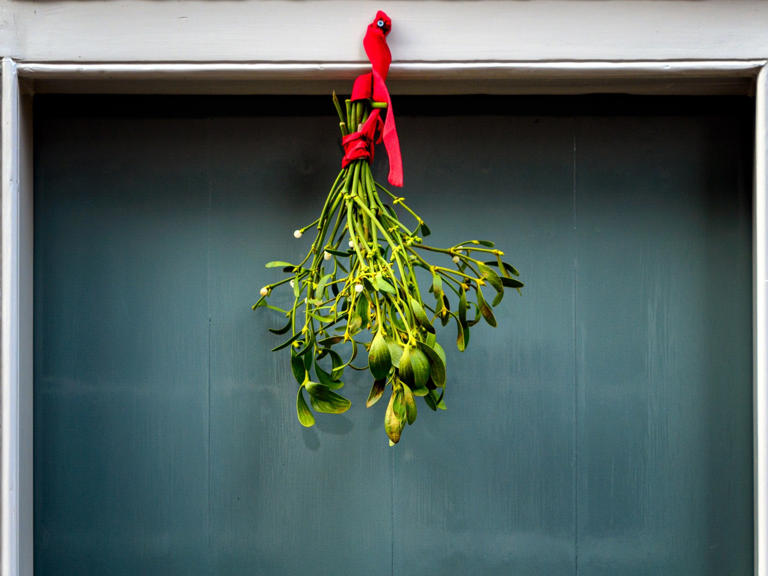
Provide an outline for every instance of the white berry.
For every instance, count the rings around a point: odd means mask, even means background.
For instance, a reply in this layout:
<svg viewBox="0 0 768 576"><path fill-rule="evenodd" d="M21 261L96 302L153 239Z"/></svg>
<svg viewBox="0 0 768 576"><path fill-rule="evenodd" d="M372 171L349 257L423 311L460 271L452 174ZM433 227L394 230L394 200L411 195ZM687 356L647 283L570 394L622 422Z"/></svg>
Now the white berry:
<svg viewBox="0 0 768 576"><path fill-rule="evenodd" d="M353 240L350 239L348 243L348 244L350 248L354 248L355 244Z"/></svg>
<svg viewBox="0 0 768 576"><path fill-rule="evenodd" d="M268 288L266 286L261 288L260 293L261 296L267 296L269 292Z"/></svg>
<svg viewBox="0 0 768 576"><path fill-rule="evenodd" d="M323 257L325 261L329 261L332 257L332 254L327 251L325 251L323 255Z"/></svg>
<svg viewBox="0 0 768 576"><path fill-rule="evenodd" d="M301 230L298 229L293 232L293 236L297 239L301 238L303 234Z"/></svg>
<svg viewBox="0 0 768 576"><path fill-rule="evenodd" d="M356 293L361 293L364 289L363 285L359 283L354 286L354 288Z"/></svg>
<svg viewBox="0 0 768 576"><path fill-rule="evenodd" d="M458 255L454 255L452 259L453 262L457 264L460 262L460 257Z"/></svg>

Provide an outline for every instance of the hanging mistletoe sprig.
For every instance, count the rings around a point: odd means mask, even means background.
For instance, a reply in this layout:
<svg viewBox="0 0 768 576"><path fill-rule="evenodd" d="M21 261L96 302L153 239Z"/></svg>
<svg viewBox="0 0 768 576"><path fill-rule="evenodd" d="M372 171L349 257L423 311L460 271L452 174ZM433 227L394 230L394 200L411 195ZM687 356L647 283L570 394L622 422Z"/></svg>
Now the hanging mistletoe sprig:
<svg viewBox="0 0 768 576"><path fill-rule="evenodd" d="M431 233L423 219L398 196L374 180L370 166L375 142L383 138L390 158L390 184L402 185L398 145L389 95L384 84L389 63L385 37L389 30L389 19L380 11L369 29L364 43L374 71L357 79L351 100L346 100L344 110L334 93L333 102L338 114L345 153L341 171L332 186L317 220L293 232L296 238L315 230L314 240L304 259L297 264L280 261L269 262L266 268L281 268L288 277L261 288L261 297L253 307L269 307L287 318L284 326L271 332L288 337L272 351L290 348L292 371L299 385L297 396L298 420L306 427L316 422L303 394L305 390L316 413L341 413L350 408L350 401L336 391L343 387L344 369L369 370L374 380L366 404L372 406L390 389L389 403L385 415L385 429L391 444L398 442L406 422L411 425L418 415L415 397L422 397L431 410L445 409L446 356L436 337L436 327L454 322L457 330L456 345L462 352L469 342L470 328L482 320L496 327L493 309L502 299L506 288L521 288L517 270L501 258L505 255L487 240L468 240L446 248L428 245L423 240ZM292 291L292 304L285 310L266 301L276 289ZM421 267L432 278L427 286L420 286L415 272ZM396 208L409 214L402 222ZM381 64L382 45L385 50L386 67ZM428 260L427 256L441 259L439 263Z"/></svg>

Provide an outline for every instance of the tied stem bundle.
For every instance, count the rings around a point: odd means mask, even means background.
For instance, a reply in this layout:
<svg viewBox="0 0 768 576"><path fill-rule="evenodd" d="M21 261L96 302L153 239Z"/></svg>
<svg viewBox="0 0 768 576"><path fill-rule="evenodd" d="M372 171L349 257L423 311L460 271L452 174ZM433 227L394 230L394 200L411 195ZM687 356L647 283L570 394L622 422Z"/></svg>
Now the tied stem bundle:
<svg viewBox="0 0 768 576"><path fill-rule="evenodd" d="M412 424L417 416L416 397L421 397L430 410L445 409L446 356L436 337L437 329L455 323L457 349L463 351L469 342L471 327L482 321L496 327L493 309L502 299L506 288L522 288L517 269L503 260L504 255L492 242L481 240L464 241L447 248L428 245L422 240L431 234L423 219L396 195L375 180L370 167L376 135L381 131L379 114L386 110L386 103L368 100L345 101L344 110L334 94L333 101L338 115L346 153L342 169L330 189L318 219L293 233L297 238L314 229L315 239L303 260L296 264L279 261L269 262L266 268L281 268L288 276L261 289L261 297L252 308L267 307L283 315L287 323L271 332L288 337L272 351L289 348L291 369L299 385L296 400L298 419L307 428L315 423L314 413L343 413L350 408L350 401L339 393L346 368L370 371L373 381L366 405L370 408L389 390L389 400L384 419L385 430L391 445L398 443L406 423ZM267 303L274 290L288 284L292 290L292 305L285 309ZM415 270L424 269L431 280L420 287ZM397 210L406 213L410 226L399 218ZM429 261L427 257L441 258L440 264ZM348 126L357 128L351 135Z"/></svg>

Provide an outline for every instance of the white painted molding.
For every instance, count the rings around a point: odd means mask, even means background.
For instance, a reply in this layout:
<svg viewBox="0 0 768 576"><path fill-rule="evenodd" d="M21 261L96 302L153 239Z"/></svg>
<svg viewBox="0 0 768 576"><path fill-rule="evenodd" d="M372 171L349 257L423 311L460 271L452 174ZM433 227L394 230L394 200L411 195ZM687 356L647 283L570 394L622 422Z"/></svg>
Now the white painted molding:
<svg viewBox="0 0 768 576"><path fill-rule="evenodd" d="M387 11L395 23L389 41L396 62L460 60L532 61L757 59L768 57L768 2L757 0L663 1L631 0L598 2L591 0L470 1L308 0L237 0L166 2L153 0L73 1L15 1L0 2L0 53L22 61L278 61L363 62L365 58L361 44L364 29L379 8Z"/></svg>
<svg viewBox="0 0 768 576"><path fill-rule="evenodd" d="M754 266L754 330L753 334L754 366L754 444L755 504L755 576L768 576L768 68L764 67L759 74L756 88L755 149L753 260Z"/></svg>
<svg viewBox="0 0 768 576"><path fill-rule="evenodd" d="M479 94L576 94L594 92L628 92L642 94L741 94L751 91L755 77L767 60L667 61L612 62L608 61L564 62L414 62L393 64L387 81L394 94ZM353 77L369 69L369 65L340 62L255 62L57 63L19 62L18 76L34 81L36 92L215 93L226 94L261 93L328 94L333 89L351 88Z"/></svg>
<svg viewBox="0 0 768 576"><path fill-rule="evenodd" d="M719 60L632 61L628 62L602 60L573 62L495 61L394 62L390 69L390 78L404 80L428 79L499 78L519 77L523 78L560 76L574 78L583 75L616 76L624 78L640 76L673 77L694 75L712 77L721 75L756 74L766 64L767 58L738 60ZM352 78L370 69L370 64L366 63L304 61L300 62L126 62L96 63L60 62L56 63L36 62L18 62L17 67L19 76L34 78L111 78L154 79L194 77L231 80L256 78L269 80L290 77L302 79Z"/></svg>
<svg viewBox="0 0 768 576"><path fill-rule="evenodd" d="M91 63L16 62L7 57L2 60L2 102L0 106L2 135L2 329L0 347L0 383L2 387L2 576L31 576L33 571L32 386L32 250L32 117L31 96L20 92L20 80L33 82L33 90L49 81L77 92L97 84L101 88L147 90L147 86L164 85L172 91L191 85L193 91L227 91L238 83L255 79L285 87L285 82L295 81L292 87L335 78L351 78L362 69L359 63L336 59L334 65L306 61L307 46L303 47L303 62L192 62L139 63L117 62ZM717 53L713 60L677 60L671 48L668 61L639 60L632 62L598 60L581 62L500 62L492 59L479 62L401 62L393 65L392 78L406 86L418 86L423 77L466 85L493 80L534 82L540 94L557 92L562 84L586 78L585 86L605 86L606 81L619 79L627 92L643 94L649 81L662 93L677 81L690 80L697 93L714 93L720 82L741 80L756 88L754 270L755 575L768 576L768 199L768 77L764 51L746 50L751 56L728 59L728 50L715 50L711 37L699 53ZM61 28L69 25L72 12L118 7L118 12L134 10L121 0L110 3L12 3L33 6L49 16L55 6L62 10ZM0 49L6 49L8 5L0 5ZM162 5L164 10L179 10L182 3L136 1L136 6ZM568 5L607 7L609 13L616 10L613 2L583 2L575 0ZM755 20L761 22L768 9L754 9ZM56 53L52 37L49 53L69 54L71 45ZM521 7L565 3L520 2ZM699 4L642 2L648 6ZM638 9L637 2L626 2L629 12ZM436 4L444 9L468 3ZM183 60L190 60L196 49L193 45ZM86 40L98 44L101 32ZM514 85L504 84L499 91L514 90ZM264 3L285 8L285 1ZM488 2L476 2L480 10L487 9ZM334 6L347 3L328 1L321 4ZM223 0L210 6L231 6ZM45 40L37 38L31 43L38 45ZM296 6L319 4L311 1ZM143 46L137 52L149 54ZM254 9L247 0L242 5Z"/></svg>
<svg viewBox="0 0 768 576"><path fill-rule="evenodd" d="M2 58L1 146L2 152L2 290L1 298L2 326L0 337L0 381L2 388L2 493L0 500L2 519L2 544L0 565L4 576L33 576L33 470L32 449L33 387L32 372L33 335L32 316L33 279L32 252L33 248L32 225L33 218L32 163L32 119L31 96L21 94L16 62L8 58Z"/></svg>
<svg viewBox="0 0 768 576"><path fill-rule="evenodd" d="M2 573L6 576L19 574L19 448L18 434L21 424L19 420L19 285L18 281L19 247L18 229L19 213L19 87L15 63L6 57L2 59L2 93L1 114L2 150L2 320L0 366L0 380L2 388Z"/></svg>

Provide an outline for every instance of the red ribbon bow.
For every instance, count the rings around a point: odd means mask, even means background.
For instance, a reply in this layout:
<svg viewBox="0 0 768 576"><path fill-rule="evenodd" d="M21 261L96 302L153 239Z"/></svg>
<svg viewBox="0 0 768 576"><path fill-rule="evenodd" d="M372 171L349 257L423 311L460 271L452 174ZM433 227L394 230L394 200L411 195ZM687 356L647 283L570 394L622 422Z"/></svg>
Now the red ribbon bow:
<svg viewBox="0 0 768 576"><path fill-rule="evenodd" d="M374 109L367 120L362 124L359 130L348 135L342 139L342 143L345 153L342 162L342 168L346 167L350 162L359 159L373 160L374 152L374 145L382 140L380 135L377 140L376 135L377 131L381 131L383 127L383 123L380 117L380 109Z"/></svg>
<svg viewBox="0 0 768 576"><path fill-rule="evenodd" d="M388 180L391 185L399 187L403 186L403 177L402 162L391 98L385 83L391 61L391 54L386 41L386 36L391 28L391 20L383 11L378 11L374 20L368 27L363 43L367 55L372 65L372 72L360 76L355 80L351 97L352 101L366 99L387 103L386 117L382 125L378 108L375 109L360 131L351 134L344 138L345 155L342 166L346 166L352 160L360 158L373 159L373 144L383 140L389 159L390 168ZM363 155L360 148L365 145L371 149ZM379 140L373 140L376 129L380 130ZM353 158L350 154L358 155Z"/></svg>

